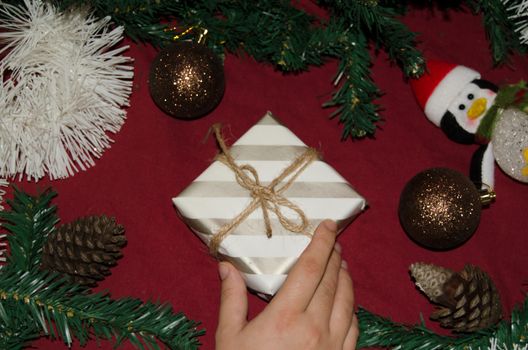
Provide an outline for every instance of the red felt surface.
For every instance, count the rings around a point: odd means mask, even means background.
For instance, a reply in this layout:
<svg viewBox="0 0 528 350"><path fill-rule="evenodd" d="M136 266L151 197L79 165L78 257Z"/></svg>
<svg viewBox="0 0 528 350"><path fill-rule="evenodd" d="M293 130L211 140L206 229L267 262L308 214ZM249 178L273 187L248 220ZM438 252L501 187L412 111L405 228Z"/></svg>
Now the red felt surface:
<svg viewBox="0 0 528 350"><path fill-rule="evenodd" d="M443 133L425 118L400 70L389 62L385 52L373 53L372 77L385 94L380 100L384 120L373 139L340 141L341 129L336 120L328 120L329 111L320 107L334 89L330 82L338 66L335 60L300 75L283 75L268 65L258 63L248 57L228 55L225 62L226 90L221 104L209 116L193 121L176 120L162 113L151 100L148 89L149 65L156 53L151 47L132 45L127 54L135 58L135 79L127 121L120 132L114 136L115 143L91 169L64 180L53 181L43 180L36 183L14 182L29 192L50 185L59 193L55 200L63 223L80 216L102 213L113 216L126 227L128 244L118 265L97 290L109 290L114 297L128 296L169 302L192 319L199 320L208 333L200 339L204 349L213 349L219 302L220 283L216 271L217 265L204 246L177 216L170 200L207 167L216 152L214 141L202 142L208 129L215 121L230 125L229 138L234 141L270 110L306 143L321 149L327 162L337 169L369 201L369 208L350 225L339 238L355 284L357 304L401 322L418 323L423 312L428 326L438 329L427 317L434 307L415 288L408 275L408 265L421 260L459 270L466 263L478 264L492 276L501 294L506 315L510 313L513 306L523 300L527 280L526 205L528 186L515 181L496 168L497 202L483 211L480 225L474 236L463 246L447 252L432 252L418 246L407 237L399 224L397 210L400 192L407 181L417 173L431 167L445 166L467 173L470 158L476 147L459 145L448 140ZM509 83L528 78L528 67L525 57L515 56L507 66L494 68L480 17L468 13L451 11L447 14L428 10L411 10L404 20L411 29L420 33L420 46L425 55L465 65L480 71L483 77L498 84ZM251 318L266 306L265 302L251 294L249 301ZM40 339L33 344L37 349L61 349L63 344ZM102 341L100 349L111 349L111 343ZM85 349L98 349L93 341ZM133 349L128 343L123 349Z"/></svg>

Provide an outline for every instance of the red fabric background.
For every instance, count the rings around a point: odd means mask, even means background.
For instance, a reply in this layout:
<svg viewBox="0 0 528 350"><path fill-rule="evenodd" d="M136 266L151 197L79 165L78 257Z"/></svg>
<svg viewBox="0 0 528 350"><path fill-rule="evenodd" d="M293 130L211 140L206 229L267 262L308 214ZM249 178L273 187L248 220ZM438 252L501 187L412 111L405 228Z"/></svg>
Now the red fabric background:
<svg viewBox="0 0 528 350"><path fill-rule="evenodd" d="M208 166L216 151L214 141L202 142L211 124L219 121L230 126L229 139L234 141L270 110L306 143L321 148L327 162L336 168L368 200L370 207L353 222L339 238L355 284L357 304L401 322L418 323L422 312L428 326L438 329L427 317L434 308L415 288L409 277L408 266L417 261L429 262L459 270L467 263L477 264L492 276L501 294L506 315L510 313L513 306L523 300L527 280L526 205L528 186L515 181L496 168L497 202L483 211L480 225L474 236L462 247L446 252L432 252L416 245L406 236L398 221L397 210L399 197L405 183L417 173L431 167L449 167L466 173L475 145L463 146L449 141L442 132L425 118L400 70L389 62L385 52L373 53L372 77L385 94L380 100L384 120L373 139L340 141L341 129L336 120L328 120L329 111L320 107L334 89L330 82L337 68L336 60L299 75L284 75L247 57L228 55L225 62L226 90L222 102L210 115L195 121L176 120L162 113L151 100L148 89L149 66L156 53L151 47L133 44L127 54L135 58L135 78L128 118L121 131L114 137L115 143L91 169L64 180L14 183L31 192L50 185L59 193L55 200L63 224L80 216L103 213L115 217L126 229L128 244L118 265L97 290L108 290L115 297L129 296L168 302L191 318L200 321L207 334L200 339L204 349L214 349L214 333L216 328L220 286L216 263L199 240L176 215L171 200ZM513 83L528 77L528 68L525 57L515 56L506 67L494 68L480 17L468 13L451 11L411 10L404 19L411 29L420 33L420 46L425 55L465 65L480 71L483 77L498 84ZM265 308L266 302L250 295L250 317ZM62 349L61 342L40 340L32 344L39 349ZM111 349L111 343L102 341L101 349ZM93 341L85 349L98 349ZM128 343L123 349L133 349Z"/></svg>

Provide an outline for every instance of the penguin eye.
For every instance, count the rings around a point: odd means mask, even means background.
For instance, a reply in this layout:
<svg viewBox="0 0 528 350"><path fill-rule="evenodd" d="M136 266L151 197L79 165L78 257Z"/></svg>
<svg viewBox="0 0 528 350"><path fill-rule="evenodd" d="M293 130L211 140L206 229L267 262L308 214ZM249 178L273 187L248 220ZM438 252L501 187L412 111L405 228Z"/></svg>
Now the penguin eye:
<svg viewBox="0 0 528 350"><path fill-rule="evenodd" d="M458 107L459 110L464 110L465 109L465 105L464 104L460 104Z"/></svg>
<svg viewBox="0 0 528 350"><path fill-rule="evenodd" d="M467 98L470 100L474 99L474 95L472 94L468 94Z"/></svg>

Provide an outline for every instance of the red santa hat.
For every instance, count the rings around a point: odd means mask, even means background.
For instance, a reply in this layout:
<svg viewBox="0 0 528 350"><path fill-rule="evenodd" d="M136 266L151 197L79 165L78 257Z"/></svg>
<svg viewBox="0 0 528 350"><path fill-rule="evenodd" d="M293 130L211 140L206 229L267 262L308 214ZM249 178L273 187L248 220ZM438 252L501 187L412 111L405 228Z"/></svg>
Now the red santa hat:
<svg viewBox="0 0 528 350"><path fill-rule="evenodd" d="M435 60L429 60L427 63L427 71L423 76L418 79L411 79L411 86L420 106L422 107L428 119L438 126L440 126L441 120L451 103L464 87L473 80L480 78L480 74L472 69L463 66Z"/></svg>

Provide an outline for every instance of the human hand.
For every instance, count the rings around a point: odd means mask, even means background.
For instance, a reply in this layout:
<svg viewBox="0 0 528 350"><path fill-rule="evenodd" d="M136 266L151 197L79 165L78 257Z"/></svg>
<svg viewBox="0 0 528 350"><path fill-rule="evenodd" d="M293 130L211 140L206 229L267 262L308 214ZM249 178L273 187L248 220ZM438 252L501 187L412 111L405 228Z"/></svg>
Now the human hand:
<svg viewBox="0 0 528 350"><path fill-rule="evenodd" d="M227 262L220 262L219 272L222 283L219 323L216 333L216 350L247 349L255 350L262 349L292 350L327 349L342 349L351 350L355 348L359 332L357 319L354 313L354 297L352 281L347 271L346 262L341 259L340 247L336 242L336 223L327 219L318 226L311 241L290 272L285 282L277 294L261 313L251 321L247 321L248 304L246 287L243 279L237 269Z"/></svg>

